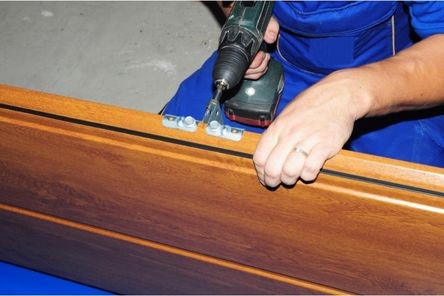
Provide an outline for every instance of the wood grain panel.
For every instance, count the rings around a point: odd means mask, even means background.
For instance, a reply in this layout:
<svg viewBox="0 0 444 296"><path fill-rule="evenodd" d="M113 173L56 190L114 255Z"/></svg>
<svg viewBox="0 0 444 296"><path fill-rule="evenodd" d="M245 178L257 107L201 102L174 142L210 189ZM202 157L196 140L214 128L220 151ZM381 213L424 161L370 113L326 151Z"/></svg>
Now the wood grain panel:
<svg viewBox="0 0 444 296"><path fill-rule="evenodd" d="M63 118L39 114L28 114L23 110L0 109L0 162L1 176L0 200L4 205L15 206L163 244L320 285L364 294L444 293L444 263L442 244L444 237L444 175L442 169L412 164L344 151L330 161L315 183L270 191L258 185L250 157L259 136L248 133L240 144L206 136L201 131L193 134L162 128L158 116L4 86L0 88L0 103L76 119L72 123Z"/></svg>
<svg viewBox="0 0 444 296"><path fill-rule="evenodd" d="M302 281L223 261L213 258L204 258L198 254L189 253L185 251L93 227L59 219L49 216L7 206L0 206L0 231L2 235L3 260L8 261L90 285L105 288L113 292L125 294L271 294L275 293L288 294L338 293L339 291Z"/></svg>
<svg viewBox="0 0 444 296"><path fill-rule="evenodd" d="M177 139L185 139L190 142L228 149L249 154L253 154L259 135L247 132L240 142L227 141L219 138L206 136L202 133L188 133L170 129L165 129L156 115L138 111L77 99L20 88L0 84L0 103L66 117L81 121L96 123L106 126L119 128ZM335 157L327 162L325 169L350 173L411 186L423 187L443 191L444 178L442 169L384 158L343 150Z"/></svg>

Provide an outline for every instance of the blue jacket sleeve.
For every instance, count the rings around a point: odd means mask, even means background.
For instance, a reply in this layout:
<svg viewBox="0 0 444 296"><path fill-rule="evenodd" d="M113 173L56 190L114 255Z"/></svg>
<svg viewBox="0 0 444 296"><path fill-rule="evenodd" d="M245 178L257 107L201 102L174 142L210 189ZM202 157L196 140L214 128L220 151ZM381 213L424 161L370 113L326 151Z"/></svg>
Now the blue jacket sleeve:
<svg viewBox="0 0 444 296"><path fill-rule="evenodd" d="M423 39L429 36L436 34L444 33L444 1L408 1L404 3L408 6L411 19L411 23L413 28L417 35Z"/></svg>

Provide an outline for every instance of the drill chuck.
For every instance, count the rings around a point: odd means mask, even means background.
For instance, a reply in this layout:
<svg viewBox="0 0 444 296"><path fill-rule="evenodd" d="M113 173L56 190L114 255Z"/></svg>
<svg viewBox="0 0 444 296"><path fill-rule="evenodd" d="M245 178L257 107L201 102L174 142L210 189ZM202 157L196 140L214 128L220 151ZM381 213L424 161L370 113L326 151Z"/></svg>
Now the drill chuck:
<svg viewBox="0 0 444 296"><path fill-rule="evenodd" d="M222 82L226 85L225 89L230 89L238 84L242 79L245 71L249 66L250 62L249 57L245 54L245 50L239 47L235 46L225 46L227 47L220 48L218 54L219 55L213 70L213 79L216 85L221 82Z"/></svg>

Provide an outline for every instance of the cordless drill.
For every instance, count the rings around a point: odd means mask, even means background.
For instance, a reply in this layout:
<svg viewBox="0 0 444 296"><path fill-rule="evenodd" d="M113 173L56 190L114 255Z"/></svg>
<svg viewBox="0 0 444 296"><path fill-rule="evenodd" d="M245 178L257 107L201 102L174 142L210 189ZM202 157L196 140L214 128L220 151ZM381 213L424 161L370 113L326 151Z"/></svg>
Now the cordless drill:
<svg viewBox="0 0 444 296"><path fill-rule="evenodd" d="M283 80L282 67L278 62L271 60L266 74L257 80L241 80L253 59L263 44L263 38L272 14L274 1L235 1L232 11L222 29L218 50L218 56L213 71L213 79L216 89L213 101L219 102L223 92L229 90L233 96L225 101L224 108L226 116L232 120L251 125L265 127L273 121L283 87Z"/></svg>

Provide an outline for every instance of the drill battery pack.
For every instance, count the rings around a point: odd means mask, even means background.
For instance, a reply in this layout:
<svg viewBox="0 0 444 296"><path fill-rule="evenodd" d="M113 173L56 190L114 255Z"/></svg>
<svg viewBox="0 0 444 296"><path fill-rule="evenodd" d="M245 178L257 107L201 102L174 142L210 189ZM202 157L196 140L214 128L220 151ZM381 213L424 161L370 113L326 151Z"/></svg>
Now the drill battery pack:
<svg viewBox="0 0 444 296"><path fill-rule="evenodd" d="M237 88L233 90L234 95L224 102L224 112L229 119L234 121L253 126L265 127L269 126L275 117L276 111L282 92L284 85L284 81L283 72L281 64L272 59L269 63L267 72L258 80L252 80L244 79Z"/></svg>

